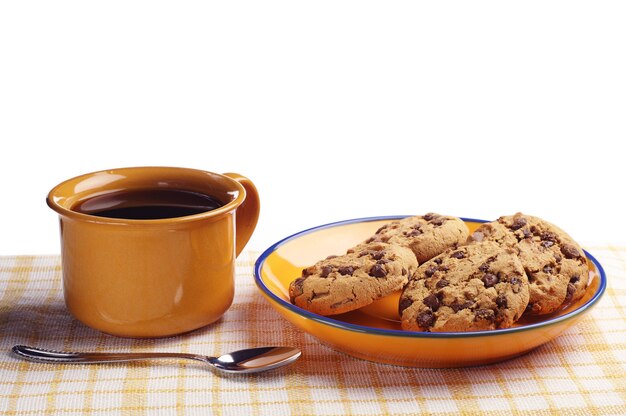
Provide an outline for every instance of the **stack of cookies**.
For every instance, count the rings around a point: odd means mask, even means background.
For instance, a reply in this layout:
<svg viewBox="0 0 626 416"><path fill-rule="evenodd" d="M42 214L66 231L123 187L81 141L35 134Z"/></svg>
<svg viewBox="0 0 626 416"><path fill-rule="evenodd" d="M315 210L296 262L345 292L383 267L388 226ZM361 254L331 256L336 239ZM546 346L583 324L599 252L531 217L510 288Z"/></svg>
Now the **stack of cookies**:
<svg viewBox="0 0 626 416"><path fill-rule="evenodd" d="M462 219L430 213L391 222L378 229L375 234L340 256L331 256L302 271L302 275L289 285L291 303L318 314L328 315L340 314L360 308L400 290L399 312L403 329L412 331L457 332L508 328L524 314L541 315L557 311L567 304L582 297L587 287L589 272L583 250L570 236L557 227L539 218L520 213L483 224L471 235Z"/></svg>
<svg viewBox="0 0 626 416"><path fill-rule="evenodd" d="M468 236L467 226L459 218L442 216L435 214L427 214L389 223L377 230L375 234L356 246L349 249L344 256L331 256L303 270L302 276L290 284L290 296L292 303L309 311L323 315L339 314L363 307L378 299L391 294L402 289L417 271L419 262L425 261L448 248L465 241Z"/></svg>

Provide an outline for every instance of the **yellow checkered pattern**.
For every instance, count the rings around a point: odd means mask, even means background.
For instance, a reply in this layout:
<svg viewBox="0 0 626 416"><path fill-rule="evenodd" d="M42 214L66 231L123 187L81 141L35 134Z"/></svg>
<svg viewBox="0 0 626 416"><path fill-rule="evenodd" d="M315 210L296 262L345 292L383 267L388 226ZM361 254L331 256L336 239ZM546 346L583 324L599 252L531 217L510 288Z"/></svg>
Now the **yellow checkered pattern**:
<svg viewBox="0 0 626 416"><path fill-rule="evenodd" d="M489 415L538 414L626 415L626 247L588 247L606 269L609 285L604 297L581 322L553 341L521 357L495 365L462 369L414 369L366 362L329 349L281 318L260 295L253 282L252 267L258 253L244 252L237 264L237 289L234 304L221 320L208 327L183 336L156 340L131 340L105 335L85 327L70 316L63 304L60 261L57 256L32 256L0 257L0 414L11 415L156 415L214 414L219 415L345 415L482 414ZM53 365L33 363L17 359L8 352L14 344L24 344L53 349L87 351L161 351L194 352L212 355L249 347L272 345L292 345L303 349L303 357L293 365L271 372L245 376L218 375L198 362L161 361L103 365Z"/></svg>

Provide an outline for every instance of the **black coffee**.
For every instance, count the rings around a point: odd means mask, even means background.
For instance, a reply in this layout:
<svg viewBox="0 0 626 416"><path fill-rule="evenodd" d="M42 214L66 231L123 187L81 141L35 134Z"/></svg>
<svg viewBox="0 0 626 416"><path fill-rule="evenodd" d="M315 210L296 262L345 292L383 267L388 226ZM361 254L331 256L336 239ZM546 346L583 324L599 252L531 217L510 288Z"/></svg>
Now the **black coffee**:
<svg viewBox="0 0 626 416"><path fill-rule="evenodd" d="M143 189L108 193L103 195L96 196L81 202L71 209L81 213L103 217L142 220L172 218L186 216L214 210L224 205L221 201L212 196L194 192L176 189Z"/></svg>

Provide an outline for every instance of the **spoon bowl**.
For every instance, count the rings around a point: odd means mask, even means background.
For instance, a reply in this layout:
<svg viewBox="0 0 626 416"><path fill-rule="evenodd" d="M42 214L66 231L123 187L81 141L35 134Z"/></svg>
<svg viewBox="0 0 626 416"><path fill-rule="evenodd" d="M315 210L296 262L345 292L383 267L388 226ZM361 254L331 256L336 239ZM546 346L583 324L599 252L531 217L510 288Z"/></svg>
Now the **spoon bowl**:
<svg viewBox="0 0 626 416"><path fill-rule="evenodd" d="M243 374L260 372L274 369L295 362L301 355L301 351L297 348L281 346L263 347L240 350L214 357L202 355L182 353L162 353L156 352L134 353L69 352L56 351L21 345L17 345L12 348L13 353L24 359L31 361L43 363L84 364L90 364L134 361L152 359L170 359L174 358L195 360L207 364L221 372Z"/></svg>

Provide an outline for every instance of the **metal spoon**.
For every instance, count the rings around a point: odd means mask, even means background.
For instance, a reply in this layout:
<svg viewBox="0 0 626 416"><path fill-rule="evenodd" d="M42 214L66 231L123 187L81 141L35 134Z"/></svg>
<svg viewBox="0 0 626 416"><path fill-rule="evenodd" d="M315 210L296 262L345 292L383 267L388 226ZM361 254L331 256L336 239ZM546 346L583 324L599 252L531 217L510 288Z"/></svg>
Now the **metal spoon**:
<svg viewBox="0 0 626 416"><path fill-rule="evenodd" d="M292 363L300 357L301 353L300 349L289 347L264 347L240 350L216 357L183 353L154 353L150 352L142 353L107 353L85 352L64 352L47 350L21 345L17 345L12 348L13 353L27 360L45 363L70 363L83 364L133 361L149 359L178 358L196 360L210 365L225 373L252 373L270 370Z"/></svg>

